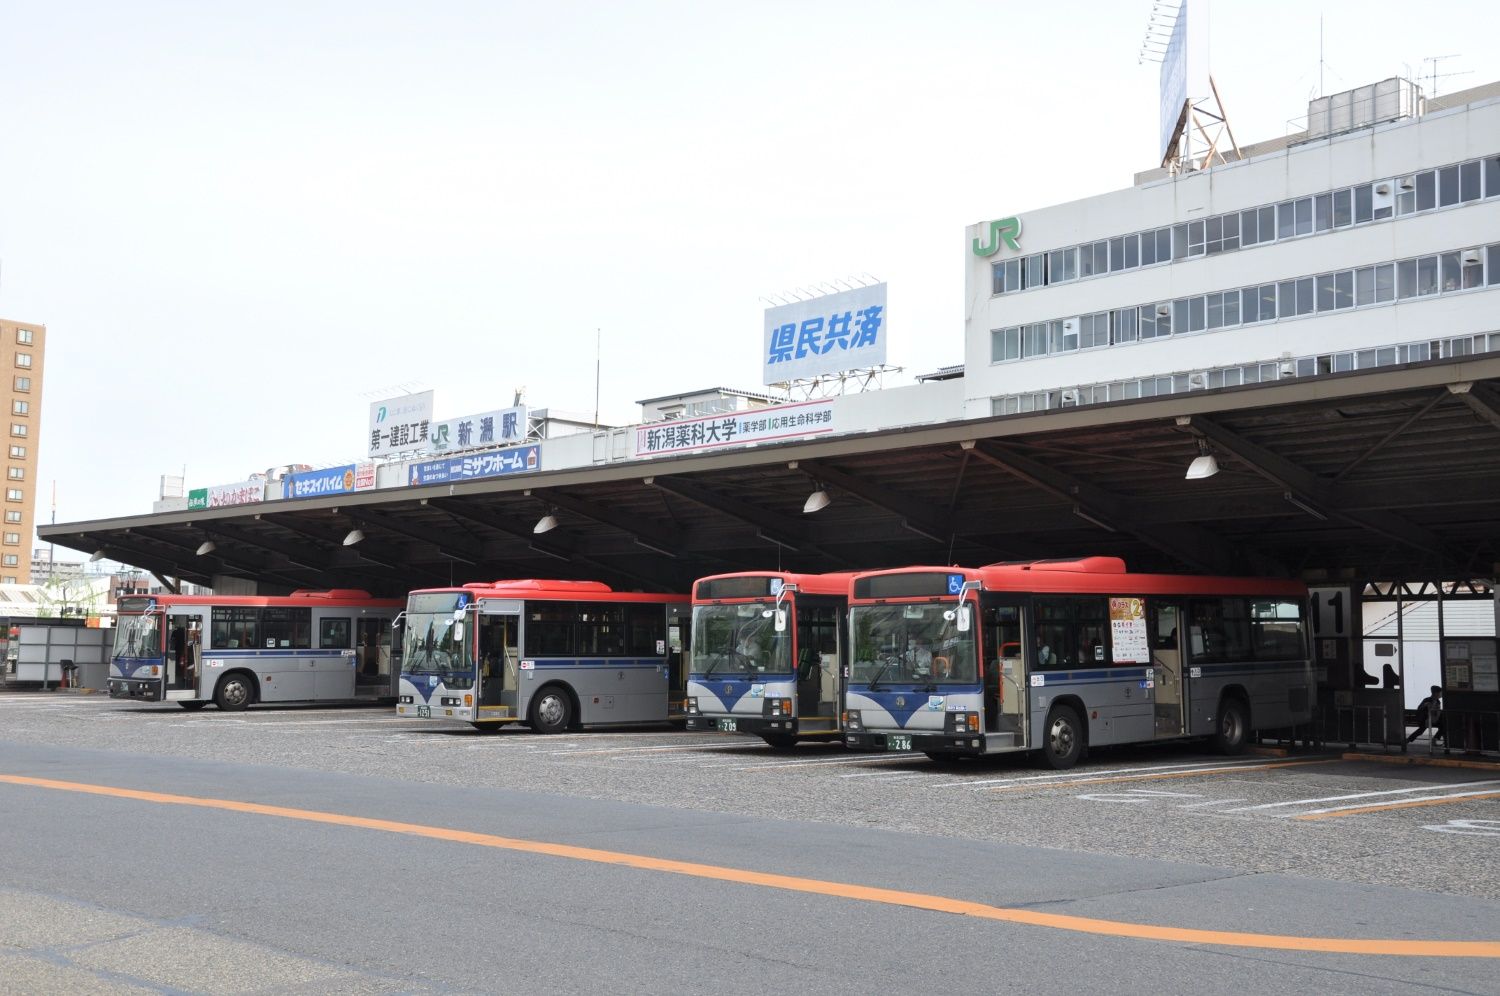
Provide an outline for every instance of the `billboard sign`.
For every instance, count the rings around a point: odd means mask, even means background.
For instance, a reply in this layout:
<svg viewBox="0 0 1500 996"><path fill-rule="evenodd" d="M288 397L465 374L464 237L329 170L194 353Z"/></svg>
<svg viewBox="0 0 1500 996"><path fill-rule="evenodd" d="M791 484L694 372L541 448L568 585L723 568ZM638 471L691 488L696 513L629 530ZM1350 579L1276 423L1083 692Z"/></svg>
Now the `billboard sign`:
<svg viewBox="0 0 1500 996"><path fill-rule="evenodd" d="M429 390L372 403L369 410L368 454L371 458L391 456L427 449L433 409L433 391Z"/></svg>
<svg viewBox="0 0 1500 996"><path fill-rule="evenodd" d="M297 473L283 478L283 499L304 499L351 493L361 488L359 469L355 464ZM374 483L374 474L365 477L371 487Z"/></svg>
<svg viewBox="0 0 1500 996"><path fill-rule="evenodd" d="M887 353L887 326L886 283L882 283L771 308L765 310L762 359L764 384L768 385L885 364Z"/></svg>
<svg viewBox="0 0 1500 996"><path fill-rule="evenodd" d="M249 480L244 482L193 489L188 492L188 510L193 510L232 506L258 502L264 499L265 482L261 480Z"/></svg>
<svg viewBox="0 0 1500 996"><path fill-rule="evenodd" d="M1182 0L1162 61L1159 78L1160 116L1160 151L1164 162L1173 148L1178 126L1187 104L1209 98L1212 93L1209 80L1208 51L1209 0Z"/></svg>
<svg viewBox="0 0 1500 996"><path fill-rule="evenodd" d="M407 470L408 485L415 486L496 477L536 471L540 469L540 447L537 443L488 452L476 453L413 464Z"/></svg>
<svg viewBox="0 0 1500 996"><path fill-rule="evenodd" d="M431 423L425 452L439 453L496 446L502 444L519 443L525 439L527 431L527 410L524 405Z"/></svg>
<svg viewBox="0 0 1500 996"><path fill-rule="evenodd" d="M678 419L636 427L635 457L646 457L697 450L723 448L831 433L835 427L833 403L827 399L789 405L757 408L741 412L693 419Z"/></svg>

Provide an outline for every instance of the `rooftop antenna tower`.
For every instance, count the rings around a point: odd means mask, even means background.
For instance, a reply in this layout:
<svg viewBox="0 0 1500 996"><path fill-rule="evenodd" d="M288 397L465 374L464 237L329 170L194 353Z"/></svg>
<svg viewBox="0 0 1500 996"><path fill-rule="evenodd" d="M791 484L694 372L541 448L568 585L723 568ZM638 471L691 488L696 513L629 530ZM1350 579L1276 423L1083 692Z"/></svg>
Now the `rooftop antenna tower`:
<svg viewBox="0 0 1500 996"><path fill-rule="evenodd" d="M1453 59L1460 58L1461 54L1449 54L1443 55L1426 57L1422 60L1423 70L1419 75L1418 82L1428 81L1427 97L1434 97L1439 94L1437 80L1451 77L1469 75L1472 71L1464 70L1442 73L1438 72L1440 62ZM1429 63L1431 67L1429 72L1426 67Z"/></svg>
<svg viewBox="0 0 1500 996"><path fill-rule="evenodd" d="M1210 0L1154 0L1137 62L1160 64L1160 135L1161 165L1174 175L1187 171L1206 169L1215 164L1242 158L1215 83L1209 71L1208 53Z"/></svg>

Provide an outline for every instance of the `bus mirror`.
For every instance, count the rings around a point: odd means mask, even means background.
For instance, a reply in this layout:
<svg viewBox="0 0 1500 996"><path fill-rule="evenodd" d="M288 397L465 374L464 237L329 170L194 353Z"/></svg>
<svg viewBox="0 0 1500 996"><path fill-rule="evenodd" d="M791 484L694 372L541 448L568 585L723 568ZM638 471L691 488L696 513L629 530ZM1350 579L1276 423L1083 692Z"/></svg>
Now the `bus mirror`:
<svg viewBox="0 0 1500 996"><path fill-rule="evenodd" d="M959 632L969 632L971 623L971 608L967 605L963 605L958 608L957 613L957 628Z"/></svg>
<svg viewBox="0 0 1500 996"><path fill-rule="evenodd" d="M455 642L461 642L464 637L464 624L461 622L456 622L453 627L453 638Z"/></svg>
<svg viewBox="0 0 1500 996"><path fill-rule="evenodd" d="M788 621L786 609L779 609L775 611L775 618L774 627L777 632L786 632Z"/></svg>
<svg viewBox="0 0 1500 996"><path fill-rule="evenodd" d="M460 623L464 620L465 614L465 610L462 608L458 608L453 615L453 620Z"/></svg>

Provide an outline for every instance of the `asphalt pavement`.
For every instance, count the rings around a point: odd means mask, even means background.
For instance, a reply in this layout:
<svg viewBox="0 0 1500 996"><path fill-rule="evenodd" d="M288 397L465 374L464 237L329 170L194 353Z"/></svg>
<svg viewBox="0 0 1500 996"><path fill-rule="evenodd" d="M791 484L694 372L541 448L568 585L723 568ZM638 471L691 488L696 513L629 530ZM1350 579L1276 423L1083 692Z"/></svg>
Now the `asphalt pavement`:
<svg viewBox="0 0 1500 996"><path fill-rule="evenodd" d="M0 975L8 991L305 992L752 992L774 987L840 992L950 988L1051 992L1268 990L1496 992L1500 774L1475 768L1414 768L1319 757L1216 757L1184 745L1106 754L1062 777L1015 760L942 768L919 759L849 754L831 746L777 753L755 742L652 728L549 737L410 723L372 709L307 709L195 714L80 696L0 695L0 779L0 826ZM1458 943L1421 957L1388 954L1404 941Z"/></svg>

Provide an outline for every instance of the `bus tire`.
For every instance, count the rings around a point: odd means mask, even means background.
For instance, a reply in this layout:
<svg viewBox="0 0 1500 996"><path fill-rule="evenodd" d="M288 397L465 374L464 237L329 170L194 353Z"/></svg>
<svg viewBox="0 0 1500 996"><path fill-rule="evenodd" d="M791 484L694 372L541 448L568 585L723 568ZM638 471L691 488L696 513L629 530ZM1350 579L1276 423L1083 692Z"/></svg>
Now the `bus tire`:
<svg viewBox="0 0 1500 996"><path fill-rule="evenodd" d="M762 739L772 748L778 750L788 750L795 746L797 739L794 735L785 733L762 733Z"/></svg>
<svg viewBox="0 0 1500 996"><path fill-rule="evenodd" d="M1219 752L1229 756L1239 755L1244 752L1248 740L1249 726L1248 710L1242 700L1236 697L1226 697L1220 704L1213 741L1214 748Z"/></svg>
<svg viewBox="0 0 1500 996"><path fill-rule="evenodd" d="M1043 732L1042 757L1047 766L1055 770L1064 770L1073 767L1082 757L1084 746L1084 731L1077 711L1068 705L1057 705L1049 712Z"/></svg>
<svg viewBox="0 0 1500 996"><path fill-rule="evenodd" d="M572 719L572 706L568 694L560 685L545 686L533 699L530 708L529 724L533 732L544 734L555 734L568 729Z"/></svg>
<svg viewBox="0 0 1500 996"><path fill-rule="evenodd" d="M208 703L204 700L197 700L195 701L181 701L178 703L183 710L192 711L197 711L203 709Z"/></svg>
<svg viewBox="0 0 1500 996"><path fill-rule="evenodd" d="M235 671L225 675L219 682L215 691L214 701L221 711L242 711L255 699L254 681L244 672Z"/></svg>

